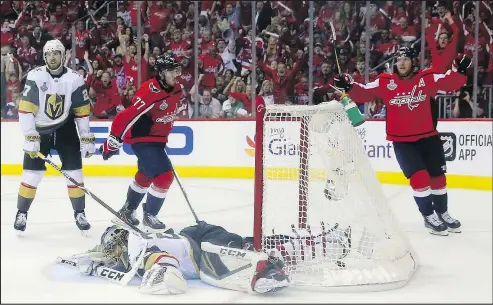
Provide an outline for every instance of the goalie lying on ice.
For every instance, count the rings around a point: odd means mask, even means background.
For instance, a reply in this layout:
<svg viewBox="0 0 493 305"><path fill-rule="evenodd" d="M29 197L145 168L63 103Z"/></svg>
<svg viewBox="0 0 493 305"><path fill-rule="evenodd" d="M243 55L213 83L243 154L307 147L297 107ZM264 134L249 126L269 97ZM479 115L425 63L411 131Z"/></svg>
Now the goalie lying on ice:
<svg viewBox="0 0 493 305"><path fill-rule="evenodd" d="M130 273L134 265L140 263L136 272L143 277L139 288L142 293L157 294L177 294L184 293L187 289L187 280L199 278L208 284L222 288L240 291L262 293L274 291L289 285L289 280L283 269L282 261L263 252L257 252L245 249L249 246L241 236L227 231L221 227L209 224L202 221L197 225L186 227L178 234L170 234L166 233L156 234L159 238L147 240L124 229L115 225L107 228L101 237L101 243L88 252L75 255L68 259L74 262L69 265L77 266L82 274L105 277L100 269L115 270L119 274ZM139 259L143 254L143 260Z"/></svg>

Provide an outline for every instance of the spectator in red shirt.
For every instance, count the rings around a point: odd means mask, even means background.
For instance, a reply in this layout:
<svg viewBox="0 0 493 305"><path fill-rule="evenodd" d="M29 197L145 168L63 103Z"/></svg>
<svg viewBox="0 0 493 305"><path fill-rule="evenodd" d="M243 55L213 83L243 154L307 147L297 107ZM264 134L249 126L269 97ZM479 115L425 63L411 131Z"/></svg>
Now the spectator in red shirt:
<svg viewBox="0 0 493 305"><path fill-rule="evenodd" d="M156 1L149 9L150 14L149 18L150 24L151 40L153 45L160 45L162 40L161 36L163 31L171 24L170 19L170 13L168 9L164 5L164 1Z"/></svg>
<svg viewBox="0 0 493 305"><path fill-rule="evenodd" d="M91 13L91 17L96 25L96 28L92 30L91 37L93 38L90 44L101 46L106 46L111 49L117 46L118 42L117 29L112 28L109 23L107 16L102 16L99 22L95 20Z"/></svg>
<svg viewBox="0 0 493 305"><path fill-rule="evenodd" d="M334 86L333 75L334 77L334 66L332 62L324 61L321 66L321 70L316 72L314 80L318 85L314 87L314 95L313 97L315 105L323 101L327 101L331 99L332 95L334 94L334 90L331 86Z"/></svg>
<svg viewBox="0 0 493 305"><path fill-rule="evenodd" d="M64 13L62 4L56 4L55 7L55 13L51 15L55 16L56 20L56 22L63 25L68 21L67 17L68 16Z"/></svg>
<svg viewBox="0 0 493 305"><path fill-rule="evenodd" d="M179 83L183 85L183 86L187 91L190 90L194 83L194 66L190 64L191 62L191 58L185 55L182 55L181 58L182 69L181 73L177 78Z"/></svg>
<svg viewBox="0 0 493 305"><path fill-rule="evenodd" d="M10 24L8 20L4 20L1 27L0 43L2 46L5 45L13 45L14 41L14 35L10 26Z"/></svg>
<svg viewBox="0 0 493 305"><path fill-rule="evenodd" d="M92 110L94 116L101 119L107 119L113 117L117 112L117 107L123 110L123 106L121 106L121 99L119 96L118 91L115 85L111 81L111 77L109 72L103 72L100 85L96 85L96 87L92 87L96 94L96 103Z"/></svg>
<svg viewBox="0 0 493 305"><path fill-rule="evenodd" d="M6 85L6 89L7 103L15 101L14 97L20 94L21 89L21 85L20 81L22 78L22 67L19 61L15 61L7 60L5 70L5 77L7 81ZM17 64L17 69L12 69L9 65L14 65Z"/></svg>
<svg viewBox="0 0 493 305"><path fill-rule="evenodd" d="M181 30L177 29L175 29L173 33L173 40L169 42L167 46L169 51L170 50L176 56L180 56L184 55L188 56L192 55L193 50L190 48L192 47L191 43L182 39L182 34Z"/></svg>
<svg viewBox="0 0 493 305"><path fill-rule="evenodd" d="M387 29L382 29L380 32L380 37L375 44L374 51L379 53L380 56L387 56L396 52L399 46L397 41L393 39L390 39L389 30Z"/></svg>
<svg viewBox="0 0 493 305"><path fill-rule="evenodd" d="M90 32L86 30L83 21L78 21L76 25L75 40L76 45L75 54L76 60L76 64L85 62L84 61L84 53L89 50L89 45L91 37L90 36Z"/></svg>
<svg viewBox="0 0 493 305"><path fill-rule="evenodd" d="M308 80L309 82L308 75L303 75L301 78L300 82L298 82L295 86L295 104L302 105L308 105L309 103L309 90L308 92L309 87ZM319 84L314 84L314 86L318 85Z"/></svg>
<svg viewBox="0 0 493 305"><path fill-rule="evenodd" d="M399 20L399 25L393 25L392 28L392 36L398 38L396 37L400 37L404 40L408 41L412 41L416 40L417 34L416 28L412 25L408 25L408 18L406 17L401 17Z"/></svg>
<svg viewBox="0 0 493 305"><path fill-rule="evenodd" d="M80 14L83 8L84 3L80 1L69 1L71 0L67 1L67 5L65 6L64 11L66 15L67 21L70 23L72 23L81 17L82 17L81 14Z"/></svg>
<svg viewBox="0 0 493 305"><path fill-rule="evenodd" d="M293 87L290 88L296 74L306 60L307 55L303 55L303 51L298 51L298 58L292 69L288 70L284 62L279 62L277 65L277 70L274 70L259 61L258 66L263 70L265 74L271 76L271 80L273 81L274 99L275 104L291 104L294 102L293 91Z"/></svg>
<svg viewBox="0 0 493 305"><path fill-rule="evenodd" d="M449 40L449 34L445 31L441 32L438 37L438 44L435 38L435 33L426 33L427 41L431 50L432 61L431 62L433 68L438 72L442 72L444 73L452 67L452 63L455 58L457 54L457 38L459 29L452 18L450 12L446 12L446 19L453 30L452 39Z"/></svg>
<svg viewBox="0 0 493 305"><path fill-rule="evenodd" d="M28 71L35 65L37 53L35 49L29 44L29 36L25 35L21 37L21 40L22 46L16 50L19 58L19 60L23 68L23 70Z"/></svg>
<svg viewBox="0 0 493 305"><path fill-rule="evenodd" d="M149 36L146 34L143 35L144 45L144 53L142 58L138 58L137 47L134 43L127 48L122 46L122 53L125 57L124 64L124 72L127 80L131 78L133 79L135 84L139 85L141 84L137 84L138 80L138 65L140 61L141 68L142 82L146 80L145 78L147 75L147 65L149 58Z"/></svg>
<svg viewBox="0 0 493 305"><path fill-rule="evenodd" d="M62 37L64 26L62 23L58 23L55 15L53 14L49 17L49 21L44 24L44 29L55 39L59 39L59 41Z"/></svg>
<svg viewBox="0 0 493 305"><path fill-rule="evenodd" d="M201 83L201 88L207 88L212 89L215 85L215 78L224 68L221 56L217 54L217 48L214 44L209 48L209 52L201 54L199 57L198 62L199 67L204 75L203 79Z"/></svg>
<svg viewBox="0 0 493 305"><path fill-rule="evenodd" d="M140 16L143 20L143 16L144 16L147 9L147 1L128 1L128 7L130 14L130 25L134 27L137 26L137 17ZM141 9L140 13L137 12L139 3L140 5L140 9Z"/></svg>

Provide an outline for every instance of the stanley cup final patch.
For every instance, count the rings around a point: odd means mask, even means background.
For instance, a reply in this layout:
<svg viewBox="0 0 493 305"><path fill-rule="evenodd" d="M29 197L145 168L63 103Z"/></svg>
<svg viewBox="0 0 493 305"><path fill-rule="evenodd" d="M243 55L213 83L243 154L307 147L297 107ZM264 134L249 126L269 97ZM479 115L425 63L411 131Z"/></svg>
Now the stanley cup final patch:
<svg viewBox="0 0 493 305"><path fill-rule="evenodd" d="M167 105L166 101L163 101L159 107L160 110L166 110L168 107L168 103Z"/></svg>
<svg viewBox="0 0 493 305"><path fill-rule="evenodd" d="M387 86L388 89L393 91L394 90L397 88L397 83L396 85L394 80L390 80L389 84Z"/></svg>

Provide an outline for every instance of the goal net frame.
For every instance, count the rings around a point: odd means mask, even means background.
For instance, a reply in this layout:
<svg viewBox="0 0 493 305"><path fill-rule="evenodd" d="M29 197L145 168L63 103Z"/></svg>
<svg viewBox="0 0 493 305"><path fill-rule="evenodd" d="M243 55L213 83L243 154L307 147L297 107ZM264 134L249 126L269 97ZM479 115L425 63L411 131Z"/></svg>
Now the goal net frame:
<svg viewBox="0 0 493 305"><path fill-rule="evenodd" d="M309 162L311 153L320 153L319 149L311 152L310 136L313 131L312 117L318 113L335 112L343 125L357 136L356 132L349 121L342 105L335 101L314 106L302 105L258 105L256 111L254 198L254 248L258 251L266 251L264 243L266 236L279 233L266 231L264 227L264 216L265 200L264 191L269 179L266 175L265 153L265 131L269 126L269 122L283 122L287 124L294 123L299 124L299 163L299 167L294 175L298 177L293 179L291 172L291 180L297 180L298 187L297 210L297 229L310 231L311 224L309 219L310 199L307 189L312 175ZM339 291L378 291L394 289L404 286L413 276L419 265L418 258L407 237L397 224L395 228L392 226L395 236L404 248L402 257L397 257L388 261L372 262L367 258L367 265L362 265L361 270L343 270L329 271L327 277L334 279L341 278L341 280L328 281L316 284L303 280L297 280L301 275L293 271L292 282L294 288L306 290ZM373 176L368 186L364 185L367 191L372 188L379 188L383 201L387 202L373 169L371 169ZM366 268L379 268L378 275L373 275ZM350 279L354 276L356 278L368 276L369 279L361 281ZM368 157L364 155L365 161L370 167ZM391 215L389 222L396 222L394 217ZM293 223L293 228L285 228L286 231L295 230ZM363 147L363 143L359 141L356 145ZM316 260L311 262L312 266L318 263ZM291 276L290 271L285 268L286 272ZM326 278L325 269L322 278ZM395 274L402 270L402 274ZM306 278L311 277L305 273ZM364 256L361 260L365 260Z"/></svg>

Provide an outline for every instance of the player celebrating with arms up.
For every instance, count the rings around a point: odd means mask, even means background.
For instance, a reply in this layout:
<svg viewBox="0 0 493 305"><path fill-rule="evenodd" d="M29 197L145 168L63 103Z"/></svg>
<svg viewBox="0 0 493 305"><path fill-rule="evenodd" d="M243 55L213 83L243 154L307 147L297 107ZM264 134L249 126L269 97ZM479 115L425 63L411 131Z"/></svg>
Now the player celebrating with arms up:
<svg viewBox="0 0 493 305"><path fill-rule="evenodd" d="M134 217L133 213L137 208L147 192L147 199L143 207L144 211L143 224L153 230L163 231L167 227L156 217L162 206L168 190L173 181L172 165L165 151L165 147L174 122L182 93L182 86L176 82L176 78L181 72L180 65L171 54L165 54L158 57L155 65L156 77L144 82L134 96L132 101L132 105L119 113L113 120L109 137L101 147L103 159L106 160L118 152L124 141L130 144L138 160L138 170L133 181L128 188L126 203L118 213L134 225L138 225L139 221Z"/></svg>
<svg viewBox="0 0 493 305"><path fill-rule="evenodd" d="M465 74L472 61L460 53L455 60L453 70L448 70L445 74L437 73L432 69L427 69L414 73L414 62L418 55L415 50L403 47L397 52L397 73L381 73L376 80L365 85L354 82L349 74L337 75L334 80L337 87L341 90L349 93L355 103L364 103L379 99L386 103L387 113L386 123L387 139L393 142L396 158L405 176L409 179L418 208L424 218L425 226L430 229L430 233L440 235L448 235L447 230L451 232L460 232L461 223L449 215L446 188L446 163L442 144L436 126L436 118L432 110L432 99L439 90L448 91L457 90L467 82Z"/></svg>
<svg viewBox="0 0 493 305"><path fill-rule="evenodd" d="M65 58L65 48L59 40L49 40L43 48L44 58L46 65L36 68L28 73L24 89L19 106L19 122L25 139L22 181L20 186L17 205L18 209L14 226L17 231L24 231L26 227L27 213L34 199L37 187L41 180L46 169L44 161L37 156L38 151L45 155L49 154L51 149L55 149L58 153L62 163L62 169L81 184L83 179L82 170L82 157L90 157L95 151L95 137L90 131L89 124L90 102L86 87L83 78L77 72L63 66ZM85 193L67 180L68 191L74 212L76 224L81 231L90 230L90 224L86 221L85 211Z"/></svg>

